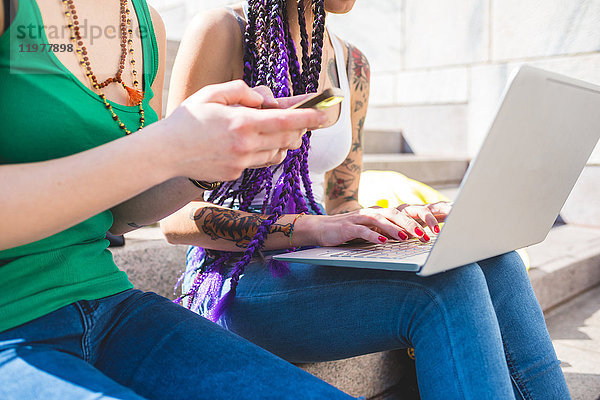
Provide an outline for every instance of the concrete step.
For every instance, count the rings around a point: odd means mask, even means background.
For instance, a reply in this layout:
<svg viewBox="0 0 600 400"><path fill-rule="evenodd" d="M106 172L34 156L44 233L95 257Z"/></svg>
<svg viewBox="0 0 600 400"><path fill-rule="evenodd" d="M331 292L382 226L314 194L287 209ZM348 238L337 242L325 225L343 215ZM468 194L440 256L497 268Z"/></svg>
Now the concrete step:
<svg viewBox="0 0 600 400"><path fill-rule="evenodd" d="M335 361L306 364L298 364L299 367L336 387L346 393L356 397L363 396L368 399L387 400L407 400L418 399L417 387L415 379L413 361L409 359L406 350L397 350L371 354Z"/></svg>
<svg viewBox="0 0 600 400"><path fill-rule="evenodd" d="M427 156L408 154L365 154L363 158L363 170L389 170L399 172L409 177L420 181L429 185L457 185L462 179L469 165L469 160L461 157L454 157Z"/></svg>
<svg viewBox="0 0 600 400"><path fill-rule="evenodd" d="M365 154L397 153L412 153L412 152L408 144L403 137L401 130L365 130L364 135L364 141L363 145Z"/></svg>
<svg viewBox="0 0 600 400"><path fill-rule="evenodd" d="M547 311L573 298L600 283L600 228L594 228L569 225L563 225L552 228L544 241L527 249L531 262L530 278L538 299L543 310Z"/></svg>

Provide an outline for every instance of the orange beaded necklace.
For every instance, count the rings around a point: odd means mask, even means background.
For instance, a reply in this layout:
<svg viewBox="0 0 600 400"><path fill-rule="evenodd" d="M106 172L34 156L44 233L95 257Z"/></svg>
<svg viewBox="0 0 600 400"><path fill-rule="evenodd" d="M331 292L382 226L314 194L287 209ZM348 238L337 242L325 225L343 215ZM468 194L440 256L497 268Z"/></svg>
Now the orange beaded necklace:
<svg viewBox="0 0 600 400"><path fill-rule="evenodd" d="M73 0L61 0L65 9L64 14L68 20L67 25L71 32L70 38L74 45L75 51L78 56L80 65L85 69L86 75L107 109L111 114L113 119L124 132L128 135L132 133L122 122L111 106L101 89L113 83L120 83L127 92L129 100L129 105L135 105L139 106L140 122L138 130L142 128L145 122L144 113L142 102L144 98L144 92L138 89L139 85L135 64L133 44L133 31L131 27L130 9L127 4L127 0L120 0L120 5L121 53L119 67L114 77L109 78L102 82L98 82L96 77L92 70L87 50L83 43L79 25L78 17ZM128 52L130 56L130 63L132 67L133 84L133 88L129 87L123 82L122 77Z"/></svg>

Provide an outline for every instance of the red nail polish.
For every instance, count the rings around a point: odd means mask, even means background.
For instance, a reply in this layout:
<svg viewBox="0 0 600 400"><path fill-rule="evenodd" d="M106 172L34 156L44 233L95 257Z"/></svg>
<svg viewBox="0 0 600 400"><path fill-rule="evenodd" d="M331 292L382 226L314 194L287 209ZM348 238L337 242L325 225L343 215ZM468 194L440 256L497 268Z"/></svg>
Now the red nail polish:
<svg viewBox="0 0 600 400"><path fill-rule="evenodd" d="M399 231L398 235L401 240L406 240L408 239L408 235L402 231Z"/></svg>
<svg viewBox="0 0 600 400"><path fill-rule="evenodd" d="M423 236L424 234L424 232L419 228L415 228L415 234L419 237Z"/></svg>
<svg viewBox="0 0 600 400"><path fill-rule="evenodd" d="M428 235L427 234L423 234L422 239L426 241L430 241L430 239Z"/></svg>
<svg viewBox="0 0 600 400"><path fill-rule="evenodd" d="M378 238L380 242L385 243L387 240L387 238L383 236L379 236L379 238Z"/></svg>
<svg viewBox="0 0 600 400"><path fill-rule="evenodd" d="M439 234L440 233L440 229L438 225L434 226L434 229L433 229L436 234Z"/></svg>

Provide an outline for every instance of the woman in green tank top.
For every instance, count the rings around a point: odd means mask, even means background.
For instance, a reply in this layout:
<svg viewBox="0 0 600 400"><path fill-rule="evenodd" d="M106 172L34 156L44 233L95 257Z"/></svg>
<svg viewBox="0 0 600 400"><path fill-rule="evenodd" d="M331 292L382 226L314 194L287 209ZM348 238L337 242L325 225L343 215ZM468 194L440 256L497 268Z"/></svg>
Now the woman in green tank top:
<svg viewBox="0 0 600 400"><path fill-rule="evenodd" d="M110 0L102 2L63 0L4 0L0 15L0 311L0 399L80 398L230 398L243 381L246 398L261 398L264 389L278 398L297 397L297 393L322 398L346 398L344 394L251 344L159 296L134 290L124 273L117 269L107 248L106 231L119 234L156 221L201 195L210 182L236 179L245 168L280 162L288 149L299 146L304 129L321 126L327 118L316 110L256 110L260 108L284 108L293 102L276 102L266 88L251 89L241 82L213 86L197 92L167 118L161 121L165 34L159 15L142 0ZM170 350L194 342L194 358ZM183 378L181 370L194 371Z"/></svg>

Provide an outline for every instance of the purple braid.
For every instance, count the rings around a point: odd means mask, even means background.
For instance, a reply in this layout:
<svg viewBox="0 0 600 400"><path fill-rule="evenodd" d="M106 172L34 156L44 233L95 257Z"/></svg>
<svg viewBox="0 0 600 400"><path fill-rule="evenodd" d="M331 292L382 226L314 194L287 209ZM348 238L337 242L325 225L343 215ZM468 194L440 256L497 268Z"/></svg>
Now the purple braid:
<svg viewBox="0 0 600 400"><path fill-rule="evenodd" d="M288 79L289 69L290 71L289 62L289 56L285 40L285 32L283 28L283 24L282 19L280 14L276 18L278 21L277 25L279 32L277 43L278 43L280 61L277 65L277 81L281 87L278 97L288 97L292 94L290 90Z"/></svg>
<svg viewBox="0 0 600 400"><path fill-rule="evenodd" d="M283 28L287 52L290 78L292 85L294 95L303 94L305 91L304 79L302 78L300 65L296 51L296 46L292 37L288 19L283 17ZM287 8L284 1L282 6Z"/></svg>
<svg viewBox="0 0 600 400"><path fill-rule="evenodd" d="M240 276L244 272L245 266L249 264L255 254L261 250L270 228L283 214L283 209L289 198L293 184L295 174L294 169L295 165L293 161L296 158L289 158L283 162L287 164L284 171L285 177L281 191L278 200L278 204L276 208L272 210L272 214L262 222L253 238L250 242L239 261L233 265L230 286L230 290L209 313L208 318L214 322L218 321L224 311L231 303L235 295Z"/></svg>
<svg viewBox="0 0 600 400"><path fill-rule="evenodd" d="M310 61L309 54L309 46L305 15L305 0L299 0L297 9L298 11L298 17L301 37L302 59L302 84L304 85L305 89L304 93L307 93L306 88L309 78Z"/></svg>
<svg viewBox="0 0 600 400"><path fill-rule="evenodd" d="M252 86L256 80L256 75L257 71L256 64L256 38L257 26L256 13L259 0L248 0L249 5L247 25L244 34L244 71L243 80L250 86Z"/></svg>
<svg viewBox="0 0 600 400"><path fill-rule="evenodd" d="M308 210L306 202L305 197L302 192L300 183L298 179L294 179L291 194L293 197L294 202L296 206L294 212L298 213L305 212ZM293 157L294 166L293 167L296 172L300 171L300 165L302 154L301 155L302 149L295 150L298 154Z"/></svg>
<svg viewBox="0 0 600 400"><path fill-rule="evenodd" d="M267 77L268 65L268 50L267 43L268 35L267 12L267 0L257 0L256 28L257 52L257 57L256 61L257 71L255 72L257 79L254 83L256 86L261 85L268 85ZM248 25L245 29L249 29Z"/></svg>
<svg viewBox="0 0 600 400"><path fill-rule="evenodd" d="M282 37L282 9L280 0L273 0L269 12L270 21L269 28L269 58L268 62L269 68L267 72L267 79L276 97L287 97L290 95L287 74L288 76L288 65L287 52L285 49L285 44Z"/></svg>
<svg viewBox="0 0 600 400"><path fill-rule="evenodd" d="M311 47L312 47L311 55L309 63L309 76L307 84L307 93L312 93L317 91L318 87L320 71L321 71L322 53L325 25L325 15L324 2L321 0L313 1L313 13L314 17L312 37Z"/></svg>
<svg viewBox="0 0 600 400"><path fill-rule="evenodd" d="M307 199L313 212L320 213L320 208L314 199L307 162L310 145L310 132L303 137L302 145L298 150L289 151L283 163L276 167L245 171L241 178L233 182L228 182L209 195L209 201L223 205L230 201L229 207L237 206L242 211L249 210L255 197L264 189L265 193L262 206L263 213L270 212L267 218L263 220L249 244L236 262L231 265L234 256L240 253L218 252L216 260L197 276L189 291L182 297L188 297L188 307L197 310L204 304L208 310L207 317L216 322L234 299L239 280L246 267L262 249L271 227L283 215L292 211L299 213L308 211ZM277 97L286 97L291 95L317 91L321 66L325 16L323 0L312 0L312 11L314 15L311 38L312 44L310 52L304 9L304 0L298 2L298 17L300 26L302 54L302 66L299 62L287 17L287 0L248 0L249 7L248 18L244 40L244 80L251 86L266 84ZM288 270L286 264L271 260L268 264L273 276L282 276ZM216 301L226 270L230 270L230 291ZM274 185L273 175L281 168L281 176Z"/></svg>
<svg viewBox="0 0 600 400"><path fill-rule="evenodd" d="M262 207L261 209L261 213L265 214L267 212L267 208L270 201L270 198L273 185L273 171L269 168L268 167L265 171L265 194Z"/></svg>
<svg viewBox="0 0 600 400"><path fill-rule="evenodd" d="M240 205L239 209L242 211L247 211L251 205L254 199L262 189L266 186L268 181L265 176L265 175L270 173L270 168L262 168L255 173L256 178L256 182L261 182L261 185L257 184L252 185L244 195L243 201Z"/></svg>

